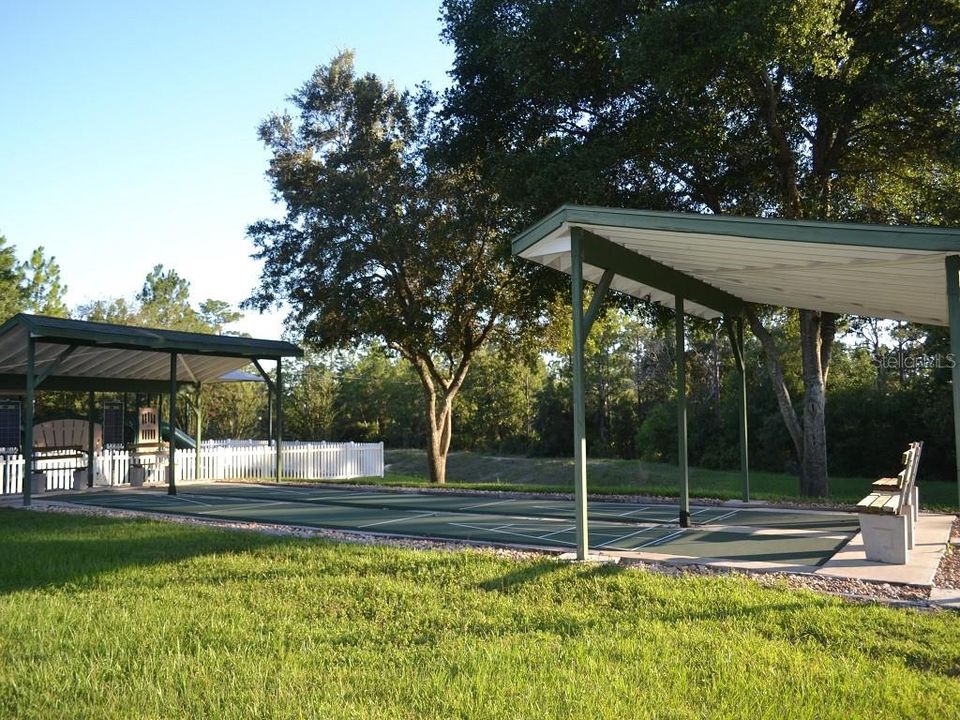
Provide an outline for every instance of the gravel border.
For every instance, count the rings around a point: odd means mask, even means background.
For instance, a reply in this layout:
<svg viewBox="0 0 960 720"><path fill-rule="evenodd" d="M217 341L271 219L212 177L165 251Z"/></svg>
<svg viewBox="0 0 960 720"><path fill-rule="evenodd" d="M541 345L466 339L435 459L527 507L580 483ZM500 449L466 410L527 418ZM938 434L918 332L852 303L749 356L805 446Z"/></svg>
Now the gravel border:
<svg viewBox="0 0 960 720"><path fill-rule="evenodd" d="M136 519L145 519L204 527L300 538L319 538L332 541L371 546L385 546L419 550L466 551L512 560L554 559L560 555L560 551L538 550L460 541L407 538L373 533L355 532L264 523L232 521L110 508L74 505L67 502L39 501L29 509L36 511ZM862 603L879 603L896 607L939 609L937 605L929 600L929 588L916 586L874 582L809 574L768 571L755 571L698 564L657 562L621 558L620 563L626 568L672 576L694 575L703 576L731 575L750 579L766 587L802 589ZM935 581L936 587L960 587L960 518L954 524L952 546L942 562ZM368 486L379 489L383 486Z"/></svg>
<svg viewBox="0 0 960 720"><path fill-rule="evenodd" d="M952 529L950 542L942 559L934 579L934 587L949 589L960 589L960 516L954 522Z"/></svg>

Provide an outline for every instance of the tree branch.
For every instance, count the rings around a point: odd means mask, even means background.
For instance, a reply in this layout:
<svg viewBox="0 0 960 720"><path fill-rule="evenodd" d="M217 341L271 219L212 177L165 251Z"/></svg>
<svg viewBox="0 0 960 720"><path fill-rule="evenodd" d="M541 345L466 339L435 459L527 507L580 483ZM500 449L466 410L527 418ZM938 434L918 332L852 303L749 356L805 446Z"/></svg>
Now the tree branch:
<svg viewBox="0 0 960 720"><path fill-rule="evenodd" d="M779 172L784 203L783 215L788 218L797 218L800 214L800 198L796 180L796 167L793 152L783 127L778 117L778 105L777 90L767 74L763 73L758 78L756 94L759 106L767 131L775 152L775 162Z"/></svg>
<svg viewBox="0 0 960 720"><path fill-rule="evenodd" d="M798 459L802 462L803 454L803 437L799 421L786 385L780 352L773 337L762 324L753 305L746 305L746 314L751 330L763 346L767 366L779 407L789 433L794 444Z"/></svg>

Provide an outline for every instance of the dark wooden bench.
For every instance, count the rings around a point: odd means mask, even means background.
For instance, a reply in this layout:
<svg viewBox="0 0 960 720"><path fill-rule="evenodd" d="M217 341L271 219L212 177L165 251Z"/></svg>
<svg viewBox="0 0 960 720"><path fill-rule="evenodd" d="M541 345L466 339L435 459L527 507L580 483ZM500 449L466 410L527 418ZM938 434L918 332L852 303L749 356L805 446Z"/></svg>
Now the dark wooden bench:
<svg viewBox="0 0 960 720"><path fill-rule="evenodd" d="M914 533L917 516L918 495L916 487L916 477L923 446L922 442L912 442L902 456L903 467L896 477L880 478L872 483L871 492L857 504L860 515L860 523L867 559L890 563L903 564L908 561L908 553L914 544Z"/></svg>

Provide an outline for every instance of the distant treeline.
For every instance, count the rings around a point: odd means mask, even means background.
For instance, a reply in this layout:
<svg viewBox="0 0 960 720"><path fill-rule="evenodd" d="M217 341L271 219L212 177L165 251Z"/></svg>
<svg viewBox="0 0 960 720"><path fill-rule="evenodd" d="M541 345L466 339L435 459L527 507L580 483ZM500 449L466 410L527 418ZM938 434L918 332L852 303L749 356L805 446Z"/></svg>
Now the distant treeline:
<svg viewBox="0 0 960 720"><path fill-rule="evenodd" d="M926 442L921 478L952 480L954 461L948 349L943 330L851 318L845 326L832 361L828 386L827 423L831 475L874 477L894 472L902 446L917 438ZM675 462L677 442L676 397L672 330L613 309L596 326L586 356L588 453L595 456ZM388 447L424 447L426 430L419 380L408 364L374 348L348 355L312 355L294 371L286 403L287 437L385 442ZM512 349L493 346L477 355L454 410L453 449L490 453L571 456L572 421L569 357L561 352L526 361ZM692 464L721 469L739 466L737 376L728 343L720 328L704 322L694 327L688 337L688 442ZM758 469L797 473L796 456L774 397L760 347L751 337L747 347L750 466ZM777 326L786 335L796 330L788 315ZM799 385L789 388L796 404L803 397ZM801 361L787 357L788 367Z"/></svg>

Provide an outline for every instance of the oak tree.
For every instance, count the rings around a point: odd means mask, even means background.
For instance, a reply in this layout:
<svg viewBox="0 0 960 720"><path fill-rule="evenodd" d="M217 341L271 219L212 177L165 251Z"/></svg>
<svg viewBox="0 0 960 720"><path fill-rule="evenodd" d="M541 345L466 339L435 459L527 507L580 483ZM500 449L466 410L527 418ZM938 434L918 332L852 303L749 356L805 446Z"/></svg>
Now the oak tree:
<svg viewBox="0 0 960 720"><path fill-rule="evenodd" d="M416 371L423 394L431 480L443 484L452 434L453 405L476 353L496 332L507 333L526 327L536 315L535 294L524 278L525 269L511 259L506 241L515 227L494 193L488 192L471 164L449 164L438 151L445 129L433 120L434 95L425 87L414 93L399 90L374 75L355 72L352 53L342 53L322 67L289 99L296 114L274 113L260 126L260 136L271 154L268 174L276 199L285 209L283 218L261 220L248 228L263 266L260 285L247 303L262 310L281 301L289 306L291 324L306 343L318 351L376 341L402 356Z"/></svg>

